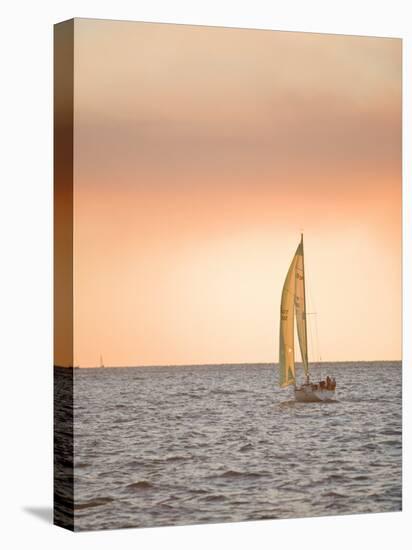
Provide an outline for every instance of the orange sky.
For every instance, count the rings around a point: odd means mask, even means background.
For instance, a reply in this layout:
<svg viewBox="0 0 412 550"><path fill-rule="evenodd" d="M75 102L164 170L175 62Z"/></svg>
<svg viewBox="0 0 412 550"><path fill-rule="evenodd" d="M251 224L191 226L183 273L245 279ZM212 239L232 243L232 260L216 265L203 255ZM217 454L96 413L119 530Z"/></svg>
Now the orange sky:
<svg viewBox="0 0 412 550"><path fill-rule="evenodd" d="M304 229L309 311L316 310L322 360L400 359L401 355L401 40L75 19L74 94L74 357L80 366L95 366L102 352L106 365L148 365L277 361L280 292L289 264ZM320 358L315 336L309 350L310 359Z"/></svg>

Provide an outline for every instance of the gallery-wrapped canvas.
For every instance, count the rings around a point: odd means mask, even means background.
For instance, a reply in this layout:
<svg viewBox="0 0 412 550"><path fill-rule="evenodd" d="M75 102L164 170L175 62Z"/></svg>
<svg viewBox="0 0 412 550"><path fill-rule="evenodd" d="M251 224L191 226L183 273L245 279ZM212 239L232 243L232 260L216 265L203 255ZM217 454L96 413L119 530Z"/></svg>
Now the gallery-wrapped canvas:
<svg viewBox="0 0 412 550"><path fill-rule="evenodd" d="M56 524L76 531L399 511L402 505L401 310L401 86L402 44L401 39L83 19L56 24L54 44L54 222L55 226L54 451L54 519Z"/></svg>

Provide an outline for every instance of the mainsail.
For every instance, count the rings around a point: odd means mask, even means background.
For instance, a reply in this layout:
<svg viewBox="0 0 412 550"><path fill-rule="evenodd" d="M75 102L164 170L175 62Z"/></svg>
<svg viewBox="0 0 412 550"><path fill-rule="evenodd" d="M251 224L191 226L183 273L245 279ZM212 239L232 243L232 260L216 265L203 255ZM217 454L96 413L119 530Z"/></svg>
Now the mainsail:
<svg viewBox="0 0 412 550"><path fill-rule="evenodd" d="M279 360L280 386L285 387L291 384L295 384L296 379L295 374L294 339L294 320L296 311L296 317L298 337L303 365L306 376L308 375L308 360L307 345L305 291L304 265L303 250L303 235L301 241L297 249L290 266L283 287L281 301L280 333Z"/></svg>
<svg viewBox="0 0 412 550"><path fill-rule="evenodd" d="M303 235L302 237L296 253L297 260L296 265L295 303L296 321L298 337L305 376L308 376L308 361L307 338L306 311L305 282L304 262L303 241Z"/></svg>

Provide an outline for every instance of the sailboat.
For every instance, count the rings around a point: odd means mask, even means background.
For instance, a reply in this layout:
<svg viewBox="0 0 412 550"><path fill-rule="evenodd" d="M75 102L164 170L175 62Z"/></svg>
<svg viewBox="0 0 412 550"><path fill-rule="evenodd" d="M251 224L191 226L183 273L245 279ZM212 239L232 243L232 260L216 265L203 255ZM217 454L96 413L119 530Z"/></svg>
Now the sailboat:
<svg viewBox="0 0 412 550"><path fill-rule="evenodd" d="M100 355L100 368L104 368L104 364L102 355Z"/></svg>
<svg viewBox="0 0 412 550"><path fill-rule="evenodd" d="M328 376L325 381L314 383L310 381L307 339L306 298L306 290L304 260L303 233L301 239L291 263L284 284L281 299L280 322L279 367L280 378L279 382L281 389L293 384L295 401L302 402L332 401L335 395L336 382ZM295 318L305 381L299 386L296 381L295 363L294 325Z"/></svg>

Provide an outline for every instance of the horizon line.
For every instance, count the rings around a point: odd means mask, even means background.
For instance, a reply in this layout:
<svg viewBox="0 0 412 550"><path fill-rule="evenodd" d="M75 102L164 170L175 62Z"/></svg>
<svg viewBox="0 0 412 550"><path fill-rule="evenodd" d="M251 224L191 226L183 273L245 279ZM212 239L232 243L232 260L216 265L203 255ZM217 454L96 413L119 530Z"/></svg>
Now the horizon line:
<svg viewBox="0 0 412 550"><path fill-rule="evenodd" d="M67 366L54 364L54 368L76 369L94 369L117 368L157 368L190 367L218 366L222 367L227 366L255 366L259 365L264 366L278 366L280 362L253 362L241 363L237 362L235 363L203 363L167 364L139 365L119 365L91 366L69 365ZM402 359L388 359L354 360L339 360L335 361L331 360L325 361L314 361L309 364L311 365L327 364L336 363L374 363L381 362L379 363L401 362L404 360ZM297 365L301 365L302 361L294 363Z"/></svg>

